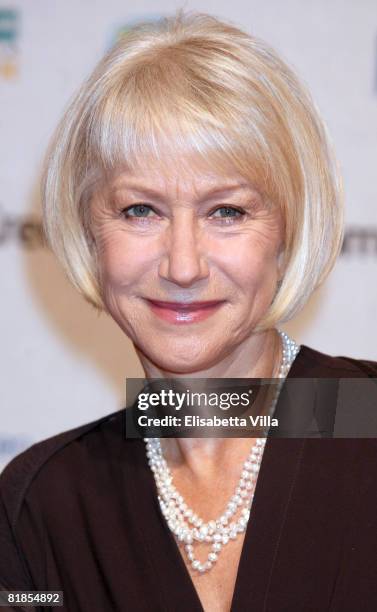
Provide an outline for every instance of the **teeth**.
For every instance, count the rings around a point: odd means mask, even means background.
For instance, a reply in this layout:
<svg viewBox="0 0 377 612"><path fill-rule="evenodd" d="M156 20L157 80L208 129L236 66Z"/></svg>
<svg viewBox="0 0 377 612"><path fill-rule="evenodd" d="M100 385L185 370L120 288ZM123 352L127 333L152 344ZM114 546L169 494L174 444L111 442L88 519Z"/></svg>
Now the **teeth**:
<svg viewBox="0 0 377 612"><path fill-rule="evenodd" d="M191 318L191 314L189 313L182 312L178 312L178 319L181 320L187 320Z"/></svg>

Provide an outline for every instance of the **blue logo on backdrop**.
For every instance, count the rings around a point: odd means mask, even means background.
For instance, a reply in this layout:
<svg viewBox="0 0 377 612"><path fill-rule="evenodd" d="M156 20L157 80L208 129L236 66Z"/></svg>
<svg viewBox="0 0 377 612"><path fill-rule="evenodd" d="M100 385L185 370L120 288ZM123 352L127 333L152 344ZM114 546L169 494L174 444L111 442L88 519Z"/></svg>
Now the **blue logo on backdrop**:
<svg viewBox="0 0 377 612"><path fill-rule="evenodd" d="M0 79L10 80L16 77L18 73L18 47L19 13L16 9L10 8L0 8Z"/></svg>

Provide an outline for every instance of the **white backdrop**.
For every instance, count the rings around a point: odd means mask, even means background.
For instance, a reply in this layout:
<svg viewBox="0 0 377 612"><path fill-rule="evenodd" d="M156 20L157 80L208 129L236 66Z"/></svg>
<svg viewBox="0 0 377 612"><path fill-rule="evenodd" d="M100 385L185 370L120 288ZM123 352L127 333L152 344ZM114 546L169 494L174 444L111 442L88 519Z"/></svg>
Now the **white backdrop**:
<svg viewBox="0 0 377 612"><path fill-rule="evenodd" d="M327 283L312 299L300 316L283 327L298 341L325 352L377 360L377 192L376 169L377 131L377 6L376 0L310 0L251 0L180 2L169 0L140 0L137 5L119 0L34 0L16 1L0 2L0 246L1 300L0 469L14 455L33 442L112 412L124 404L126 376L144 376L131 345L116 325L104 315L98 316L69 285L49 252L39 246L40 214L38 184L41 161L50 135L67 101L115 38L118 31L139 19L151 19L171 12L179 7L211 13L231 21L272 44L297 71L310 88L330 131L345 178L347 238L344 251Z"/></svg>

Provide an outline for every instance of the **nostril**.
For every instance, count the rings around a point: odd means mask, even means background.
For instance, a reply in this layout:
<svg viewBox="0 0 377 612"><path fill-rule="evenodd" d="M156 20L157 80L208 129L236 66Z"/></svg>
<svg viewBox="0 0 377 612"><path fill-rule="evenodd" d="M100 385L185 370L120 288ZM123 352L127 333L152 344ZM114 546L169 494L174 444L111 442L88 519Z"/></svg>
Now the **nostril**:
<svg viewBox="0 0 377 612"><path fill-rule="evenodd" d="M205 257L199 251L198 246L195 242L184 240L180 242L177 239L166 252L161 260L159 268L160 276L183 286L191 285L195 281L208 275L208 266Z"/></svg>

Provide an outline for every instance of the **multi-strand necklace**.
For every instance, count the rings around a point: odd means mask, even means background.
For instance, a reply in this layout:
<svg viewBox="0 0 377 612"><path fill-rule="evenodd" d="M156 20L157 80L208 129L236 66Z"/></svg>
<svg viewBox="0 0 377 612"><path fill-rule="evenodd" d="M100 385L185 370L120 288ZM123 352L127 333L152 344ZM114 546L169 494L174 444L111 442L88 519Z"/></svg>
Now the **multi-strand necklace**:
<svg viewBox="0 0 377 612"><path fill-rule="evenodd" d="M216 562L223 548L228 542L237 539L238 535L245 532L248 522L256 484L266 442L266 438L257 438L246 460L243 464L240 478L234 492L221 516L207 522L200 517L190 508L174 486L171 472L163 455L160 438L145 438L147 456L150 467L154 475L161 511L170 529L179 541L184 544L185 552L193 570L202 573L211 569ZM285 378L300 348L285 332L278 330L282 340L282 358L278 375L279 379ZM194 546L195 542L205 542L212 546L205 561L201 562L195 557ZM270 413L273 412L283 381L282 380L270 407Z"/></svg>

